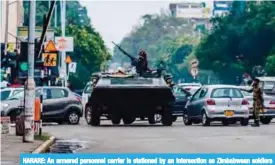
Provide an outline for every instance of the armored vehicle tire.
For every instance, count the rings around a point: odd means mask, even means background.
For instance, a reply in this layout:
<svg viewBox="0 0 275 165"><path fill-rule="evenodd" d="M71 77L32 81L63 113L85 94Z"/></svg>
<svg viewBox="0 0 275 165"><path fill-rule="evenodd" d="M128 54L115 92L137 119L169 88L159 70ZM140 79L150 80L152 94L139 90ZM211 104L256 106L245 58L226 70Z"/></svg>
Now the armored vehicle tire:
<svg viewBox="0 0 275 165"><path fill-rule="evenodd" d="M149 124L153 124L152 125L156 123L155 121L155 117L154 116L150 116L149 118L148 116L148 120Z"/></svg>
<svg viewBox="0 0 275 165"><path fill-rule="evenodd" d="M120 124L121 120L121 117L118 115L112 115L111 118L112 124L116 125Z"/></svg>
<svg viewBox="0 0 275 165"><path fill-rule="evenodd" d="M100 113L95 109L97 108L90 108L91 110L91 125L94 126L99 126L100 124Z"/></svg>
<svg viewBox="0 0 275 165"><path fill-rule="evenodd" d="M131 124L137 119L135 117L131 117L127 116L122 118L124 124L129 125L127 124Z"/></svg>
<svg viewBox="0 0 275 165"><path fill-rule="evenodd" d="M165 108L163 113L162 116L162 120L161 121L164 126L171 126L173 124L173 120L172 109L169 108Z"/></svg>

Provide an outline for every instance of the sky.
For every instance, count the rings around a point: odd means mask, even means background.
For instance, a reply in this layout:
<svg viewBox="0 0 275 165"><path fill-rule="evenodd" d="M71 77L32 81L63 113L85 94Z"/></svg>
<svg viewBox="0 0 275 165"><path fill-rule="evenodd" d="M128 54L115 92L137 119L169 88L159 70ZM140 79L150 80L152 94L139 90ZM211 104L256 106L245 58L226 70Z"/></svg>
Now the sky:
<svg viewBox="0 0 275 165"><path fill-rule="evenodd" d="M85 6L88 11L88 15L91 19L92 24L95 28L102 36L105 42L106 46L112 50L113 48L112 41L119 43L125 36L131 32L133 26L138 25L140 17L146 14L151 14L160 13L160 9L168 10L170 1L80 1L81 5Z"/></svg>

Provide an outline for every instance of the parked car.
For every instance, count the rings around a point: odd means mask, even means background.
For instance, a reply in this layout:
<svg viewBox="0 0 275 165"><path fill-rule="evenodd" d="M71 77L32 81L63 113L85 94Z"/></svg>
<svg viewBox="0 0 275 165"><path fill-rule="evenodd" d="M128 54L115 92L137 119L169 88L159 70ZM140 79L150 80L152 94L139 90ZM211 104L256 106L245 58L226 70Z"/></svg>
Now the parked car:
<svg viewBox="0 0 275 165"><path fill-rule="evenodd" d="M249 122L249 104L248 100L246 100L241 91L237 86L225 85L207 85L209 86L204 86L197 91L188 101L185 108L184 113L183 120L186 125L190 125L193 123L198 123L202 122L203 126L209 126L212 121L222 121L222 124L226 126L232 122L240 121L242 126L247 126Z"/></svg>
<svg viewBox="0 0 275 165"><path fill-rule="evenodd" d="M188 100L188 98L192 95L189 92L177 86L176 85L173 89L173 93L176 99L173 109L173 119L174 123L176 121L178 117L182 117L183 116L183 112L186 104Z"/></svg>
<svg viewBox="0 0 275 165"><path fill-rule="evenodd" d="M264 101L264 112L260 114L260 119L261 123L265 124L269 124L275 116L275 97L264 94L263 93ZM240 87L242 92L245 97L249 102L250 118L251 120L253 117L253 93L250 93L246 91L252 88L246 87Z"/></svg>
<svg viewBox="0 0 275 165"><path fill-rule="evenodd" d="M69 122L69 124L78 124L80 119L83 115L83 109L80 98L76 97L74 93L67 88L63 87L58 87L49 86L45 87L36 87L36 97L40 97L41 94L43 94L43 105L42 120L47 122L48 121L52 121L56 122L61 123L65 121ZM20 107L24 105L24 91L21 91L12 96L8 100L2 101L1 108L1 116L10 116L14 122L16 116L21 113L17 111L19 111Z"/></svg>
<svg viewBox="0 0 275 165"><path fill-rule="evenodd" d="M179 87L185 90L186 91L187 91L192 95L199 89L200 89L202 85L199 83L181 83L183 84L178 84L178 88Z"/></svg>
<svg viewBox="0 0 275 165"><path fill-rule="evenodd" d="M178 86L187 90L188 90L194 87L195 87L199 88L203 85L199 83L182 83L178 84Z"/></svg>
<svg viewBox="0 0 275 165"><path fill-rule="evenodd" d="M85 110L86 106L86 105L90 96L92 92L93 87L92 82L93 81L91 81L87 83L83 91L82 96L82 105Z"/></svg>
<svg viewBox="0 0 275 165"><path fill-rule="evenodd" d="M270 95L275 96L275 77L257 77L260 81L260 86L262 87L264 92L268 95Z"/></svg>
<svg viewBox="0 0 275 165"><path fill-rule="evenodd" d="M10 97L15 94L24 90L24 88L3 88L5 89L1 89L1 101L8 99Z"/></svg>

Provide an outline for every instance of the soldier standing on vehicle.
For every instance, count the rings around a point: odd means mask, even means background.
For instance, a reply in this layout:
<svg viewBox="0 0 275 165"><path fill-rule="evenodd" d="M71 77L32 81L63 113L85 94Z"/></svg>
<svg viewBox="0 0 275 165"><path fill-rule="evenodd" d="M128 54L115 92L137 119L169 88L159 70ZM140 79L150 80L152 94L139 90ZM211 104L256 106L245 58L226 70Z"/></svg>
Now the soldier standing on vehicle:
<svg viewBox="0 0 275 165"><path fill-rule="evenodd" d="M172 76L171 75L167 75L165 78L166 83L167 83L170 88L173 88L174 84L175 85L172 80Z"/></svg>
<svg viewBox="0 0 275 165"><path fill-rule="evenodd" d="M247 92L251 93L253 92L253 110L254 124L250 125L252 126L256 126L258 127L261 125L259 124L260 118L260 113L263 108L264 99L263 98L263 92L259 85L260 81L259 79L255 78L253 82L253 88Z"/></svg>
<svg viewBox="0 0 275 165"><path fill-rule="evenodd" d="M142 73L146 72L151 71L148 67L147 53L143 50L142 49L139 53L138 61L137 65L137 69L136 69L138 73L142 74Z"/></svg>

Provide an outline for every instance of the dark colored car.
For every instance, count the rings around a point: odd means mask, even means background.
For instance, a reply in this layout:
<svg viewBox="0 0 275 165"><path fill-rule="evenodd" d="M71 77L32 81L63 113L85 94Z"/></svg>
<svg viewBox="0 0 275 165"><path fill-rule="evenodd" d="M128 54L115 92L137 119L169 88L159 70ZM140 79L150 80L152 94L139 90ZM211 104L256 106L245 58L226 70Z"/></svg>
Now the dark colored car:
<svg viewBox="0 0 275 165"><path fill-rule="evenodd" d="M69 124L78 124L80 119L83 115L83 108L81 103L81 99L78 97L72 92L67 88L63 87L55 87L49 86L51 87L37 87L36 90L36 97L40 97L41 94L43 94L43 105L42 120L47 122L48 121L61 123L65 121L69 122ZM12 96L8 99L4 101L2 101L1 112L1 116L11 116L11 118L14 118L17 114L18 116L18 111L19 107L22 107L24 100L24 91L22 91Z"/></svg>
<svg viewBox="0 0 275 165"><path fill-rule="evenodd" d="M173 93L176 99L173 107L173 119L174 123L176 121L178 117L182 117L183 115L183 113L184 109L189 97L191 97L191 95L188 91L183 89L179 87L174 87L173 89Z"/></svg>

